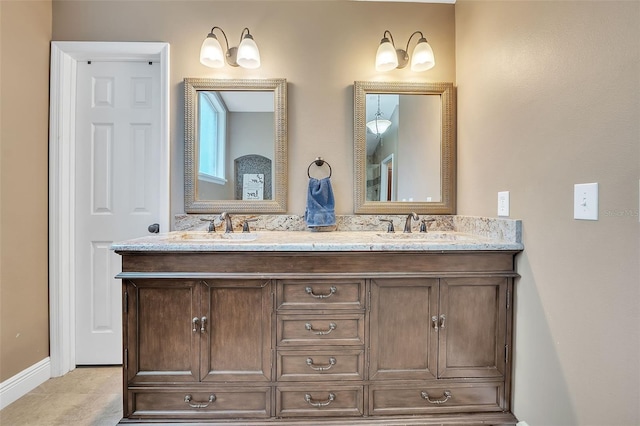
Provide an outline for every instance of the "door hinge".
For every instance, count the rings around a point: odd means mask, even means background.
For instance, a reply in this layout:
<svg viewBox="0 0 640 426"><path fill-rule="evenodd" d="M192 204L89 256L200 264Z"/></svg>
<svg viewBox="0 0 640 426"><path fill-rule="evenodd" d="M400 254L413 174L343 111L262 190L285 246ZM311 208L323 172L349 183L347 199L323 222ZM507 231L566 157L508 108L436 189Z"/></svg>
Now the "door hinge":
<svg viewBox="0 0 640 426"><path fill-rule="evenodd" d="M511 297L510 290L507 290L506 297L506 309L509 310L510 308L510 299Z"/></svg>
<svg viewBox="0 0 640 426"><path fill-rule="evenodd" d="M509 345L505 345L505 363L508 363L509 361Z"/></svg>
<svg viewBox="0 0 640 426"><path fill-rule="evenodd" d="M370 312L371 308L371 289L369 288L367 292L367 296L366 307L367 312Z"/></svg>
<svg viewBox="0 0 640 426"><path fill-rule="evenodd" d="M126 370L128 367L128 348L125 348L124 351L123 359L124 367Z"/></svg>
<svg viewBox="0 0 640 426"><path fill-rule="evenodd" d="M123 313L127 314L128 312L128 292L125 291L123 295Z"/></svg>

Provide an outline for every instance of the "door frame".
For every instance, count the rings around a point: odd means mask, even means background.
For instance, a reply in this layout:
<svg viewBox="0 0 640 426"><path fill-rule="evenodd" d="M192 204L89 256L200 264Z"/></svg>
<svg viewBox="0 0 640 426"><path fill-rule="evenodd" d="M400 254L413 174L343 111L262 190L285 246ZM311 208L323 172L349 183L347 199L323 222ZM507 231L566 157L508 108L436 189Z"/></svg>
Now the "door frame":
<svg viewBox="0 0 640 426"><path fill-rule="evenodd" d="M62 376L76 367L75 351L76 347L75 330L75 235L75 140L77 62L87 60L135 61L145 60L159 61L161 69L160 74L160 119L161 171L161 186L166 189L160 195L161 210L159 220L161 229L170 230L170 191L169 76L170 64L168 43L150 42L62 42L52 41L51 45L49 149L49 286L50 352L51 377Z"/></svg>

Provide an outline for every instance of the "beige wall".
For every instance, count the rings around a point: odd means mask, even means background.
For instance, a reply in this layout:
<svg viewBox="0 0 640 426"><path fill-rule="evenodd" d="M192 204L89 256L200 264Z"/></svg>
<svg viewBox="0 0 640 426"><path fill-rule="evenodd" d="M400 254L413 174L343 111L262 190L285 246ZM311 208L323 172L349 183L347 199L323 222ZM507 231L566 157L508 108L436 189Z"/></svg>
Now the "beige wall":
<svg viewBox="0 0 640 426"><path fill-rule="evenodd" d="M235 78L286 78L288 82L289 178L288 209L290 213L303 214L306 200L307 180L307 166L320 155L331 164L333 171L332 183L336 200L336 212L343 214L353 212L353 134L353 102L352 85L355 80L376 80L455 81L454 43L454 6L411 3L390 4L384 3L332 1L130 1L124 2L102 1L54 1L53 40L163 41L171 43L171 71L172 213L183 213L183 97L182 78L188 77ZM212 70L199 64L199 45L214 25L223 27L232 45L237 45L242 28L249 27L260 49L263 67L256 70L226 67L221 70ZM437 65L432 71L416 74L407 69L384 74L376 73L374 66L375 52L385 29L391 30L398 46L406 46L407 39L414 30L422 30L434 49Z"/></svg>
<svg viewBox="0 0 640 426"><path fill-rule="evenodd" d="M407 3L321 2L101 2L55 1L53 8L53 40L165 41L171 43L172 211L182 212L182 77L252 78L287 78L289 82L289 212L303 213L307 165L318 155L331 162L338 213L352 213L352 84L354 80L416 81L456 81L457 70L459 121L459 214L495 216L497 191L511 190L511 216L523 219L525 251L519 258L518 268L515 363L515 413L532 425L590 424L640 424L640 391L638 189L640 161L639 144L640 2L459 2L454 6ZM47 356L46 189L48 46L51 18L48 2L6 2L0 0L2 150L1 165L2 236L0 381ZM242 28L249 25L262 52L263 67L254 71L227 68L217 72L199 65L197 55L202 40L212 25L222 25L235 45ZM405 70L379 75L373 68L373 55L384 29L390 29L401 45L415 28L425 31L438 61L435 69L418 75ZM597 223L572 220L573 183L600 182L600 219ZM14 184L16 176L27 177L19 187ZM37 53L27 56L21 54L25 49Z"/></svg>
<svg viewBox="0 0 640 426"><path fill-rule="evenodd" d="M47 191L48 149L48 98L49 46L52 24L51 1L13 1L1 0L0 8L0 197L0 383L49 356L48 323L48 296L47 259L48 229L47 217L48 201Z"/></svg>
<svg viewBox="0 0 640 426"><path fill-rule="evenodd" d="M640 2L594 2L469 2L459 0L456 5L456 34L459 134L459 214L496 216L497 191L510 190L512 217L522 219L525 250L518 260L519 280L516 293L515 384L514 410L517 416L532 425L640 425L640 299L638 197L640 154ZM599 182L600 208L598 222L573 220L573 184Z"/></svg>

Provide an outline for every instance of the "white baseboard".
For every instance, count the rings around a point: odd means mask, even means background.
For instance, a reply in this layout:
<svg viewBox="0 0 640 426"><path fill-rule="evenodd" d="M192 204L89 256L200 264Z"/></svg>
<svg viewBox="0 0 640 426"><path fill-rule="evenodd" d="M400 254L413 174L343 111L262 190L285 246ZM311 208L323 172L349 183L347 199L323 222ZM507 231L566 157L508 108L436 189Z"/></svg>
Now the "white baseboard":
<svg viewBox="0 0 640 426"><path fill-rule="evenodd" d="M51 377L51 373L50 358L48 357L33 365L19 373L1 383L0 384L0 409L3 409L7 406L20 398L46 381Z"/></svg>

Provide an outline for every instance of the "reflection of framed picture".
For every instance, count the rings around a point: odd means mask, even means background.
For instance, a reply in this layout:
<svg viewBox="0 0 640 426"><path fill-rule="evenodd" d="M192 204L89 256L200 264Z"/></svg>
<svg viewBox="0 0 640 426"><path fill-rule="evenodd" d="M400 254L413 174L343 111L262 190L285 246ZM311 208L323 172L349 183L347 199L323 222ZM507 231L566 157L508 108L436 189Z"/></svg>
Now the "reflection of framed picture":
<svg viewBox="0 0 640 426"><path fill-rule="evenodd" d="M242 200L263 200L264 194L264 174L243 174L243 193Z"/></svg>

